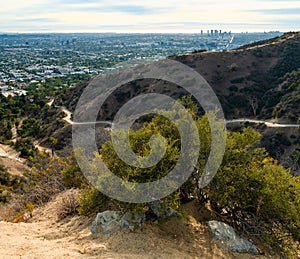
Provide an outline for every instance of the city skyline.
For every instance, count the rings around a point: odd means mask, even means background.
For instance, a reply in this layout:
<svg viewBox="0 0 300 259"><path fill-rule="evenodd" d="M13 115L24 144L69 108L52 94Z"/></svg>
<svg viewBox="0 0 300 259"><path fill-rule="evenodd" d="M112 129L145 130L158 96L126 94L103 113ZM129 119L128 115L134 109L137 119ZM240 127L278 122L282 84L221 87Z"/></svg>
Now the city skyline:
<svg viewBox="0 0 300 259"><path fill-rule="evenodd" d="M200 1L188 0L183 2L167 0L163 1L154 0L150 2L143 2L135 0L128 0L124 5L124 1L116 0L55 0L51 1L41 0L28 0L24 2L17 0L12 0L1 4L0 17L0 32L114 32L126 33L131 32L159 32L163 33L174 32L196 33L202 30L217 29L236 32L273 31L296 31L300 29L300 2L295 0L282 1L278 0L255 0L233 1L229 3L219 0L213 2L205 0Z"/></svg>

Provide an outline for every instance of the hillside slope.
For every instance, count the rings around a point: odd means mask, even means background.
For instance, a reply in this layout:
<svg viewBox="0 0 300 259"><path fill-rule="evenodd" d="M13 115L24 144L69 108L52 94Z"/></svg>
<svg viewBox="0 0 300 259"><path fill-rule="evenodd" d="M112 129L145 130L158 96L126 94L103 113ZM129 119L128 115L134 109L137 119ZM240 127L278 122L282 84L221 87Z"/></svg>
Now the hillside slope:
<svg viewBox="0 0 300 259"><path fill-rule="evenodd" d="M299 71L300 65L300 33L288 33L280 37L247 45L236 50L220 52L198 52L182 55L176 55L169 58L187 65L199 72L209 83L217 95L222 105L226 119L253 118L282 123L298 123L300 111L300 99L299 95L300 87ZM287 167L291 167L293 173L300 174L300 136L297 128L289 129L266 128L262 126L251 125L263 134L263 146L267 148L269 153ZM188 93L178 86L170 83L147 79L147 80L131 82L120 88L109 97L99 112L99 120L111 120L122 105L135 96L142 93L153 92L165 94L177 98ZM73 112L77 102L88 82L77 85L58 101L60 105L65 105ZM238 125L234 125L228 129L239 129Z"/></svg>

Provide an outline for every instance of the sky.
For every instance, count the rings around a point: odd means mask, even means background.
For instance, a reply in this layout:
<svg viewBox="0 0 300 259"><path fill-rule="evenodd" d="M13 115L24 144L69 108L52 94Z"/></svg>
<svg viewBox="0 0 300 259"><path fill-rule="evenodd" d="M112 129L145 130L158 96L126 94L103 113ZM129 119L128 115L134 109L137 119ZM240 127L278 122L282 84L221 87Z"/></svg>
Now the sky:
<svg viewBox="0 0 300 259"><path fill-rule="evenodd" d="M202 30L215 29L234 32L283 31L300 31L300 0L233 0L229 1L221 0L150 0L146 1L137 0L28 0L1 0L0 15L0 32L119 32L123 33L134 32L157 32L161 33L172 32L198 33Z"/></svg>

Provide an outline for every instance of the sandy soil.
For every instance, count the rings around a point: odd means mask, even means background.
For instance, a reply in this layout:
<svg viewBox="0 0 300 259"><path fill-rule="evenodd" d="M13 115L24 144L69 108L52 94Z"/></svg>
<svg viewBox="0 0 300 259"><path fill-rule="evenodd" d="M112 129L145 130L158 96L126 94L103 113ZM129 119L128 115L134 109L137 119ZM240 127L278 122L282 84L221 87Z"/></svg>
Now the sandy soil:
<svg viewBox="0 0 300 259"><path fill-rule="evenodd" d="M25 163L25 159L23 159L19 157L19 153L11 147L7 145L0 144L0 165L2 165L6 167L9 173L13 174L14 175L24 175L22 174L26 171L30 171L30 169Z"/></svg>
<svg viewBox="0 0 300 259"><path fill-rule="evenodd" d="M8 158L2 157L0 157L0 165L4 165L10 174L15 175L19 175L19 176L23 175L26 171L28 172L32 170L27 166L27 165L22 162L15 159Z"/></svg>
<svg viewBox="0 0 300 259"><path fill-rule="evenodd" d="M261 256L257 257L244 254L237 254L231 253L228 249L221 246L213 239L205 224L201 224L194 216L195 213L202 217L193 204L187 205L184 209L189 215L184 219L173 219L167 222L161 223L147 223L141 228L133 232L126 230L121 230L109 235L91 235L89 228L91 223L90 219L77 216L58 221L55 212L57 204L57 199L54 200L42 208L35 210L33 217L28 223L16 223L0 222L0 258L173 258L267 258Z"/></svg>
<svg viewBox="0 0 300 259"><path fill-rule="evenodd" d="M17 159L19 153L11 147L7 145L1 144L0 145L0 157L7 157L13 159Z"/></svg>

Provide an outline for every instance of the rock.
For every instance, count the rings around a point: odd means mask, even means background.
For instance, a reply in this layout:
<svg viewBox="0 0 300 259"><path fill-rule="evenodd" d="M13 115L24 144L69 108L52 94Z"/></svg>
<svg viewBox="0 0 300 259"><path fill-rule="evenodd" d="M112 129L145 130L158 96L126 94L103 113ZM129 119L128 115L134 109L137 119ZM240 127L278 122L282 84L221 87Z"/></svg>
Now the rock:
<svg viewBox="0 0 300 259"><path fill-rule="evenodd" d="M244 239L240 237L236 234L234 229L230 226L222 222L214 221L209 221L208 225L211 231L215 237L217 241L218 241L223 245L227 246L232 252L241 252L239 253L246 252L252 254L258 255L260 253L259 252L255 245L247 240Z"/></svg>
<svg viewBox="0 0 300 259"><path fill-rule="evenodd" d="M127 229L133 230L135 225L137 225L141 226L143 223L145 219L143 214L139 213L135 214L130 212L126 212L123 216L121 212L115 211L103 211L105 212L98 213L91 227L91 233L95 234L97 233L101 233L105 235L113 232L120 228L124 229L125 228L129 228Z"/></svg>
<svg viewBox="0 0 300 259"><path fill-rule="evenodd" d="M122 217L120 221L120 224L127 225L129 229L133 230L135 224L136 225L141 226L145 221L145 217L143 213L138 213L126 212Z"/></svg>
<svg viewBox="0 0 300 259"><path fill-rule="evenodd" d="M105 211L101 213L98 213L91 227L91 231L93 234L98 233L108 234L113 232L117 228L117 224L121 216L119 212L113 211Z"/></svg>
<svg viewBox="0 0 300 259"><path fill-rule="evenodd" d="M155 215L159 218L164 218L174 216L180 216L180 214L176 211L161 201L160 200L156 200L158 201L155 201L148 203L149 208L150 208Z"/></svg>

